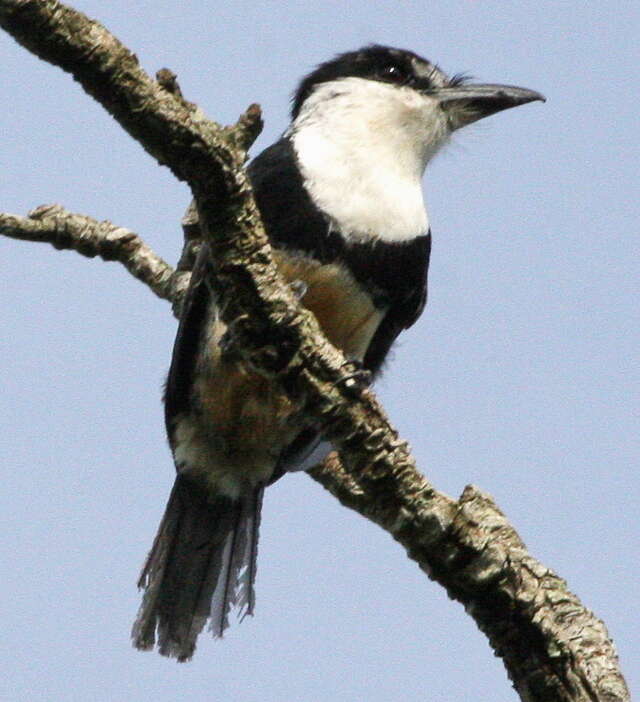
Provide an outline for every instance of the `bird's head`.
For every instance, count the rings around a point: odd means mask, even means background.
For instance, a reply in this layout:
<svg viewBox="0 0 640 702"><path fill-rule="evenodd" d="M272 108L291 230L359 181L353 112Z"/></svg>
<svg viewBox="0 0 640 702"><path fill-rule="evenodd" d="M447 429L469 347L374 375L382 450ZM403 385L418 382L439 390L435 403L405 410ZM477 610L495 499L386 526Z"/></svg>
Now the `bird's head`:
<svg viewBox="0 0 640 702"><path fill-rule="evenodd" d="M370 45L359 50L341 54L329 61L320 65L301 82L293 98L292 113L294 123L331 117L331 121L360 121L366 123L381 135L405 133L409 139L423 146L425 163L452 132L473 122L506 109L544 98L540 93L524 88L507 85L471 83L462 76L449 77L436 65L410 51L377 45Z"/></svg>

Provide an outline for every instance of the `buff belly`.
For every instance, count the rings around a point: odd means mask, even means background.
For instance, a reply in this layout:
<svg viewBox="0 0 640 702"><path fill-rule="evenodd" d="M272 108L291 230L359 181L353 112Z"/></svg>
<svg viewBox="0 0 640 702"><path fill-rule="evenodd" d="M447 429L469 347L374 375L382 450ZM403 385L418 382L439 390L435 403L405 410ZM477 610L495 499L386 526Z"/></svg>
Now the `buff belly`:
<svg viewBox="0 0 640 702"><path fill-rule="evenodd" d="M241 361L221 352L220 342L227 328L213 310L208 324L206 350L197 373L193 393L198 412L177 415L173 435L174 457L179 470L208 483L214 492L236 498L271 478L282 452L304 428L296 413L296 408L274 383L250 371ZM275 251L276 262L286 282L301 281L307 287L301 303L314 313L327 338L349 358L361 360L385 312L374 306L371 299L345 269L335 264L320 264L316 261Z"/></svg>

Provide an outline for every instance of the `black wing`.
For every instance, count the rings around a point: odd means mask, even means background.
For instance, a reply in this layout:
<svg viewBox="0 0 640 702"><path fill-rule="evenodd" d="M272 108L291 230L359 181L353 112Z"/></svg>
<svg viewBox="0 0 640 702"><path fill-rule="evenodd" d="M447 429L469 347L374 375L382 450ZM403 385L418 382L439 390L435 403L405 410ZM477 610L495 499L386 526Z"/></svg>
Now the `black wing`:
<svg viewBox="0 0 640 702"><path fill-rule="evenodd" d="M328 229L327 221L313 206L303 187L296 165L294 152L289 140L285 137L266 149L251 162L248 171L260 213L273 244L285 246L298 242L298 249L316 247ZM206 283L206 276L209 265L208 248L203 244L196 260L184 302L165 390L165 421L168 434L171 438L173 420L178 414L189 410L193 382L202 335L210 313L211 293ZM335 256L335 252L326 251L326 257Z"/></svg>
<svg viewBox="0 0 640 702"><path fill-rule="evenodd" d="M206 283L206 276L209 265L209 253L206 245L202 245L193 268L189 286L185 296L180 320L174 344L170 368L165 388L165 420L167 432L171 442L173 419L179 414L190 409L190 399L201 339L206 323L211 301L211 293Z"/></svg>
<svg viewBox="0 0 640 702"><path fill-rule="evenodd" d="M271 242L276 246L295 251L304 252L324 264L340 258L344 246L341 237L330 232L329 220L312 202L304 186L292 144L288 137L283 137L265 150L252 161L247 170L262 219Z"/></svg>
<svg viewBox="0 0 640 702"><path fill-rule="evenodd" d="M396 285L391 294L391 303L373 338L365 355L363 363L365 368L376 374L380 371L383 362L397 336L404 330L412 326L420 316L426 304L427 298L427 278L431 247L431 235L429 233L408 244L395 244L406 249L403 258L396 263L398 268L406 272L406 279Z"/></svg>

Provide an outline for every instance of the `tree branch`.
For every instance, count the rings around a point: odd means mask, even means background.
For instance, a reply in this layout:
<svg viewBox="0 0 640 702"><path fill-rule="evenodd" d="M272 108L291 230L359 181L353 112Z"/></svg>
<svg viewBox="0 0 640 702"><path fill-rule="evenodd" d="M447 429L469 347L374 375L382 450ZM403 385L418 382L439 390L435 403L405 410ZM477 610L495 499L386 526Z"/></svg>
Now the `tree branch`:
<svg viewBox="0 0 640 702"><path fill-rule="evenodd" d="M427 484L416 479L410 484L368 490L342 466L336 454L331 454L324 464L314 467L309 473L345 505L374 521L391 534L429 577L444 586L451 598L461 602L489 640L496 654L502 657L515 688L523 701L612 701L631 700L618 665L617 654L604 625L568 589L564 581L530 555L516 532L490 497L472 486L467 486L457 503L450 499L447 523L434 528L434 517ZM437 538L443 527L444 536Z"/></svg>
<svg viewBox="0 0 640 702"><path fill-rule="evenodd" d="M190 273L176 270L161 258L134 232L106 221L100 222L85 215L71 213L58 205L43 205L31 211L27 217L0 213L0 234L18 240L49 243L58 249L74 250L89 258L98 256L106 261L119 261L136 278L145 284L159 297L169 301L178 309L189 282Z"/></svg>
<svg viewBox="0 0 640 702"><path fill-rule="evenodd" d="M316 321L280 280L243 166L247 149L261 128L259 108L252 106L235 127L223 127L205 119L200 111L181 97L170 74L153 81L140 68L135 57L99 24L54 0L0 0L0 24L31 52L71 73L155 159L191 185L203 238L210 247L215 275L210 282L220 300L222 317L232 330L237 349L258 371L279 381L308 417L340 451L310 473L343 503L385 528L430 577L444 585L450 596L462 602L503 660L522 700L629 700L628 693L604 625L568 591L564 582L528 555L520 539L490 498L469 486L457 502L437 492L418 471L408 449L391 426L371 391L357 384L342 354L325 340ZM25 219L4 217L2 233L32 240L42 240L87 254L120 260L137 277L166 299L178 300L187 273L175 273L131 232L71 214L69 219L58 209ZM193 235L194 217L185 222L185 232ZM189 268L190 255L182 254L183 268Z"/></svg>

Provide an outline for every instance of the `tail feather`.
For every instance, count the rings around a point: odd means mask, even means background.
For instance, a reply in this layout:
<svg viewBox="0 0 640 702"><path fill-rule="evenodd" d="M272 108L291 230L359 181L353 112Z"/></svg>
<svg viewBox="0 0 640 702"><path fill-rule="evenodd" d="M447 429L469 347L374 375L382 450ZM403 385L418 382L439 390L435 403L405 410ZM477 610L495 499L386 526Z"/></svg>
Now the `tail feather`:
<svg viewBox="0 0 640 702"><path fill-rule="evenodd" d="M241 620L248 615L252 615L255 607L255 594L254 585L257 562L257 549L261 507L264 488L260 488L248 499L242 502L231 551L233 556L229 561L229 571L224 589L216 590L212 603L212 612L219 612L218 620L212 613L211 629L221 637L223 632L228 626L228 614L231 607L235 607ZM216 621L219 628L216 630Z"/></svg>
<svg viewBox="0 0 640 702"><path fill-rule="evenodd" d="M141 649L151 649L157 641L160 653L184 661L193 655L197 638L209 618L214 636L221 636L229 624L228 618L232 606L239 606L241 615L252 614L255 601L254 586L260 509L263 487L256 488L252 494L235 501L225 497L211 498L206 491L183 476L177 477L157 535L137 585L146 590L132 633L134 645Z"/></svg>
<svg viewBox="0 0 640 702"><path fill-rule="evenodd" d="M241 619L248 615L253 615L255 604L255 592L254 585L257 567L257 555L258 541L264 486L254 492L254 502L247 521L247 530L249 539L248 543L249 547L245 561L246 566L244 572L240 574L238 578L240 593L238 604Z"/></svg>

